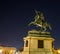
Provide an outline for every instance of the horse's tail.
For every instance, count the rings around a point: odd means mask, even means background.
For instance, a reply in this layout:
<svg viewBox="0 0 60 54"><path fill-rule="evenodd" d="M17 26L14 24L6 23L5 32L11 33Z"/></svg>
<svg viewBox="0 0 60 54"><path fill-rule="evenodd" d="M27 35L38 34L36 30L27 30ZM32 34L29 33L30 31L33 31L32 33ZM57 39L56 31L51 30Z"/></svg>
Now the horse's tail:
<svg viewBox="0 0 60 54"><path fill-rule="evenodd" d="M49 24L49 29L52 30L51 24Z"/></svg>

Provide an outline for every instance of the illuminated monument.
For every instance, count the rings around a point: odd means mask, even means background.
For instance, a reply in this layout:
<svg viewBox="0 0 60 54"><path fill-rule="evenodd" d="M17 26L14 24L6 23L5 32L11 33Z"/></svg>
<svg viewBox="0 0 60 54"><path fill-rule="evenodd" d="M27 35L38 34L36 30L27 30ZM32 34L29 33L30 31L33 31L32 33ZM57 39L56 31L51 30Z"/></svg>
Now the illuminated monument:
<svg viewBox="0 0 60 54"><path fill-rule="evenodd" d="M54 49L54 45L53 44L54 40L51 36L50 32L46 31L48 30L48 27L51 31L51 26L50 25L44 18L43 13L39 12L40 11L36 11L35 10L36 14L34 18L34 22L33 20L30 24L29 22L29 25L35 25L36 28L37 26L37 29L34 29L33 31L33 29L29 31L28 30L28 34L25 38L24 36L24 48L22 52L20 53L25 54L53 54ZM39 28L38 27L41 29L37 30Z"/></svg>

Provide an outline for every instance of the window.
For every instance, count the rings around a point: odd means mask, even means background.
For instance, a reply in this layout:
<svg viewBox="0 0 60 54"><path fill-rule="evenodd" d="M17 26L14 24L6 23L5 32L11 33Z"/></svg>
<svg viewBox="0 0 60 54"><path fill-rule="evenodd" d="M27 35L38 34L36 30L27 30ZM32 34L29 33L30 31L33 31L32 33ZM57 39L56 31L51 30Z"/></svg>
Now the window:
<svg viewBox="0 0 60 54"><path fill-rule="evenodd" d="M44 44L43 45L43 40L38 40L38 48L43 48Z"/></svg>
<svg viewBox="0 0 60 54"><path fill-rule="evenodd" d="M28 41L26 39L26 47L28 47Z"/></svg>

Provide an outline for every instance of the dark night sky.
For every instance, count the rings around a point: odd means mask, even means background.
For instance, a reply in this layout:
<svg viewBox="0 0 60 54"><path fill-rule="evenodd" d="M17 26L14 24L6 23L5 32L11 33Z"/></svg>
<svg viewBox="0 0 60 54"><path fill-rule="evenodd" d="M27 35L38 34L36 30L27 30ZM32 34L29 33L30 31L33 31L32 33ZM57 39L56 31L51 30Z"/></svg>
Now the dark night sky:
<svg viewBox="0 0 60 54"><path fill-rule="evenodd" d="M34 9L39 10L37 11L42 11L44 14L46 20L52 24L52 29L51 34L53 38L54 36L55 40L55 48L60 48L60 42L59 44L60 38L60 1L58 0L4 0L0 1L0 44L8 46L12 46L18 48L24 47L23 46L23 37L27 36L27 32L32 28L28 27L28 25L34 18L35 14Z"/></svg>

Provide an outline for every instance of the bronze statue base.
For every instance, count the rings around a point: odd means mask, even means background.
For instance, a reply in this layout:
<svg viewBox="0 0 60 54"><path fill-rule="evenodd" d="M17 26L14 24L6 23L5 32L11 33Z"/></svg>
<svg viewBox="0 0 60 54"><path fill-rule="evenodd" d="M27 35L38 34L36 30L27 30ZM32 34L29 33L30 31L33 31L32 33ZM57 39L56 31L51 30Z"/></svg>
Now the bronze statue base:
<svg viewBox="0 0 60 54"><path fill-rule="evenodd" d="M33 36L38 37L51 37L50 32L43 32L35 30L32 30L28 32L28 36L32 36L33 38Z"/></svg>

